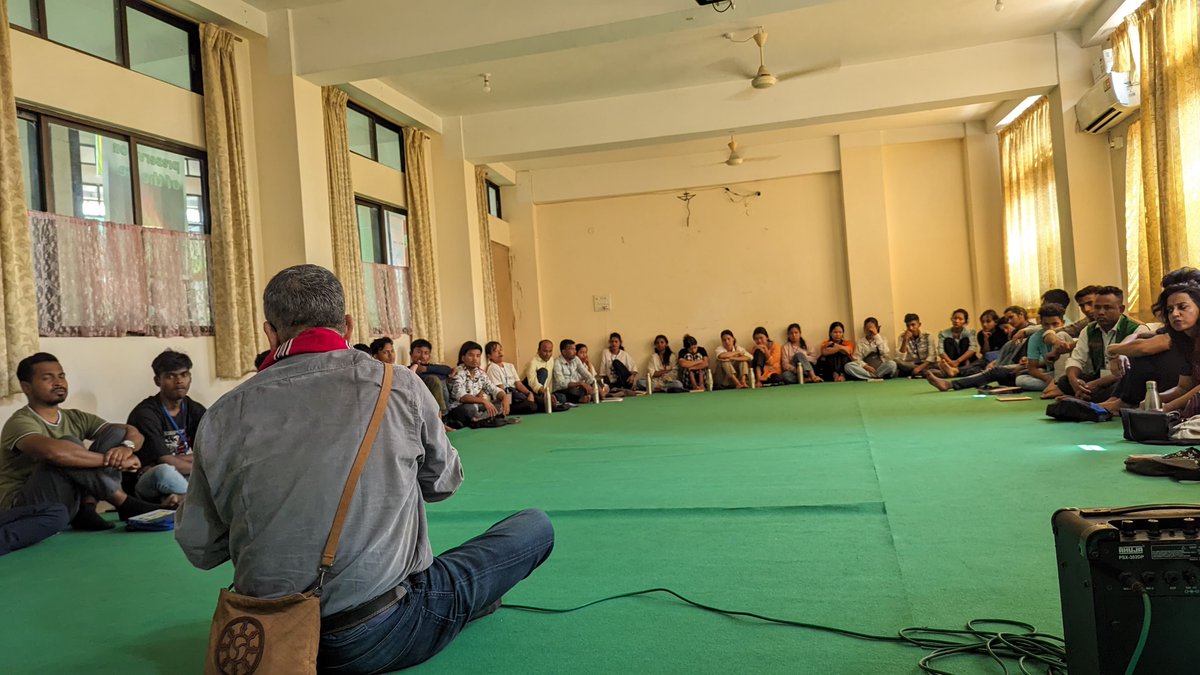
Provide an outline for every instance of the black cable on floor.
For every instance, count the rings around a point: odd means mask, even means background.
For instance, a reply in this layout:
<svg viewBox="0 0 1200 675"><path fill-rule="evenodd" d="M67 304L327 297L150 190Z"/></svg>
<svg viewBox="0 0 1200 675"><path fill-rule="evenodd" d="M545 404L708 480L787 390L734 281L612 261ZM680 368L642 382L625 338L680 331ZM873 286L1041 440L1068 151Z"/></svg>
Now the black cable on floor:
<svg viewBox="0 0 1200 675"><path fill-rule="evenodd" d="M930 675L955 675L932 665L935 661L964 656L986 657L995 662L1005 675L1010 674L1009 665L1013 661L1023 674L1066 675L1065 648L1062 638L1039 632L1032 624L1004 619L976 619L968 622L964 629L944 629L925 627L910 627L902 629L895 635L877 635L835 627L771 617L751 612L721 609L694 601L666 588L651 588L602 598L575 607L560 609L503 603L502 608L539 613L558 614L573 612L608 601L657 593L668 594L693 607L726 616L751 618L770 623L831 633L862 640L903 644L929 651L918 663L919 668Z"/></svg>

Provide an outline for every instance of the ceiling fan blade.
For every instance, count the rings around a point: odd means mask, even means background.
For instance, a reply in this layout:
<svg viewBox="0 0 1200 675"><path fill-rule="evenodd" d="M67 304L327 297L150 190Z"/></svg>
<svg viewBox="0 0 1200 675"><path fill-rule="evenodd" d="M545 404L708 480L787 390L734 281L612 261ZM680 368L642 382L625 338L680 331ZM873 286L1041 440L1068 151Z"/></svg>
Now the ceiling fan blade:
<svg viewBox="0 0 1200 675"><path fill-rule="evenodd" d="M756 95L756 90L748 85L745 89L731 96L727 97L727 100L732 101L747 101L753 99Z"/></svg>
<svg viewBox="0 0 1200 675"><path fill-rule="evenodd" d="M780 159L783 157L781 156L769 156L767 157L763 157L743 158L743 162L747 162L768 161Z"/></svg>
<svg viewBox="0 0 1200 675"><path fill-rule="evenodd" d="M776 79L781 82L792 79L828 72L835 72L841 68L841 60L831 62L812 67L780 73L775 75Z"/></svg>
<svg viewBox="0 0 1200 675"><path fill-rule="evenodd" d="M710 64L709 68L726 75L746 80L752 79L755 75L755 71L740 60L732 57L729 57Z"/></svg>

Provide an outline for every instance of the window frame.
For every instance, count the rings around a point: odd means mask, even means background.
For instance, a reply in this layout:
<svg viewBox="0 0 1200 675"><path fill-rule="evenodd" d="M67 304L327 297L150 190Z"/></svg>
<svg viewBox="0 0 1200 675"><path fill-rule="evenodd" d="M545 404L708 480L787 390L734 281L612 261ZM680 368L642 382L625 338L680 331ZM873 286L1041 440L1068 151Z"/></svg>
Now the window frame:
<svg viewBox="0 0 1200 675"><path fill-rule="evenodd" d="M45 0L33 0L37 26L36 30L10 23L11 29L41 38L67 49L119 66L131 71L173 86L178 85L135 70L130 65L129 39L127 13L131 8L162 22L185 31L188 37L190 91L203 96L203 80L201 66L199 24L186 18L140 0L112 0L115 13L114 21L117 61L113 61L70 45L49 38Z"/></svg>
<svg viewBox="0 0 1200 675"><path fill-rule="evenodd" d="M485 179L486 190L488 197L488 210L489 214L503 221L503 210L500 186L490 180ZM491 195L495 194L496 212L492 213L490 209L491 203Z"/></svg>
<svg viewBox="0 0 1200 675"><path fill-rule="evenodd" d="M367 117L370 123L368 128L370 141L371 155L365 155L351 149L350 152L373 161L379 163L378 135L375 126L381 126L398 134L400 141L400 172L405 173L407 166L407 159L404 144L404 134L402 126L384 118L365 107L352 101L347 101L347 108ZM380 203L367 199L373 203Z"/></svg>
<svg viewBox="0 0 1200 675"><path fill-rule="evenodd" d="M212 216L209 201L210 192L207 153L184 145L133 133L113 127L108 127L60 113L20 103L17 109L18 117L35 122L37 131L39 183L40 191L39 197L43 212L55 213L54 195L49 183L53 168L53 152L47 152L45 145L50 136L49 127L52 124L114 138L128 143L130 155L130 175L134 225L143 226L140 171L138 152L140 146L171 152L200 162L201 202L203 206L203 235L211 235ZM186 222L186 195L185 191L185 228L190 224Z"/></svg>
<svg viewBox="0 0 1200 675"><path fill-rule="evenodd" d="M409 269L410 266L407 261L403 264L395 264L391 261L390 240L388 236L388 225L385 212L390 212L404 216L406 225L408 221L408 214L407 209L390 205L362 195L355 194L356 218L357 222L357 207L361 206L376 210L378 214L377 225L378 229L376 233L379 238L381 252L388 257L388 261L362 261L379 264Z"/></svg>
<svg viewBox="0 0 1200 675"><path fill-rule="evenodd" d="M35 210L48 211L46 201L47 189L45 185L46 171L44 140L43 128L38 114L22 108L17 108L17 119L33 122L33 133L37 156L31 163L38 173L38 188L36 195L39 202ZM25 148L18 148L18 152L23 152ZM34 205L27 205L31 210Z"/></svg>

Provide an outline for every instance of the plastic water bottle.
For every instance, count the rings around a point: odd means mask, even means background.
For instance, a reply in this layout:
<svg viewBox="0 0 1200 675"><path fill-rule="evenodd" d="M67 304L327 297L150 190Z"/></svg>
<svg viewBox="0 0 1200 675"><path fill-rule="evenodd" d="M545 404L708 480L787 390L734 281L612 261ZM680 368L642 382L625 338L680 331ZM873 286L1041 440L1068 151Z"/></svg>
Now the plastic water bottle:
<svg viewBox="0 0 1200 675"><path fill-rule="evenodd" d="M1162 403L1157 388L1157 383L1154 381L1148 381L1146 384L1146 392L1142 407L1143 410L1150 411L1162 411Z"/></svg>

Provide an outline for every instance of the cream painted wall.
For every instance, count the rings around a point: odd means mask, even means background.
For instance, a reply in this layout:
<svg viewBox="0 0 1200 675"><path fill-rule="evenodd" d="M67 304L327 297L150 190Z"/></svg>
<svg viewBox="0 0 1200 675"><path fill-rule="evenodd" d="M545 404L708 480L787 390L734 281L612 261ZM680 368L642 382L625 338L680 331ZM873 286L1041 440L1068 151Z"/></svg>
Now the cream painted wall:
<svg viewBox="0 0 1200 675"><path fill-rule="evenodd" d="M193 361L193 383L190 396L202 404L209 405L241 381L218 380L215 375L215 343L211 337L185 338L122 337L118 338L42 338L41 349L58 357L68 378L69 392L65 407L87 410L113 422L124 422L134 406L145 397L156 393L150 363L157 354L168 348L187 353ZM16 410L25 405L24 397L19 395L0 402L0 420L5 420Z"/></svg>
<svg viewBox="0 0 1200 675"><path fill-rule="evenodd" d="M189 91L83 53L72 50L35 36L11 30L14 91L19 103L26 102L85 119L198 148L205 148L202 97Z"/></svg>
<svg viewBox="0 0 1200 675"><path fill-rule="evenodd" d="M883 146L885 199L891 247L890 254L894 309L893 317L877 317L886 323L884 333L892 343L902 329L903 315L912 311L920 315L925 328L933 332L949 325L948 315L957 307L967 308L973 319L977 313L972 296L974 284L968 238L968 226L963 169L963 144L959 139L933 142Z"/></svg>
<svg viewBox="0 0 1200 675"><path fill-rule="evenodd" d="M746 205L731 203L720 190L701 191L691 202L691 225L685 222L686 208L674 193L630 196L536 206L537 255L541 284L542 336L555 341L567 337L599 347L611 331L621 332L632 355L641 365L649 356L654 335L664 333L678 349L684 333L692 333L711 351L725 327L734 331L742 345L750 345L752 328L761 324L778 337L790 321L801 322L807 339L819 339L829 322L847 317L849 306L845 285L830 282L846 278L839 174L826 173L732 185L739 192L763 191ZM611 295L612 311L593 312L592 295ZM522 344L522 358L527 360L534 345Z"/></svg>

